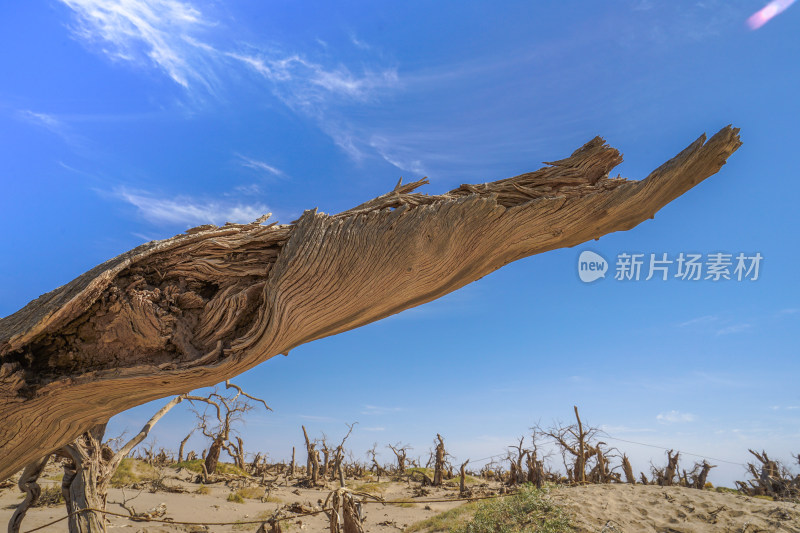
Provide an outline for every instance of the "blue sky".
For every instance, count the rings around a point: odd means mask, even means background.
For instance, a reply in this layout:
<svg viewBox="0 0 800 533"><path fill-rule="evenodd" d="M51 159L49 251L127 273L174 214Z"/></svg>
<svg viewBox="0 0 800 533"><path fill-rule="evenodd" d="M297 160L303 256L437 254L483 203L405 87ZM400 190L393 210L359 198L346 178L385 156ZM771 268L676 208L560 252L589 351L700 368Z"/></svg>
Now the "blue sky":
<svg viewBox="0 0 800 533"><path fill-rule="evenodd" d="M596 242L519 261L440 300L357 330L302 346L235 379L266 399L275 412L253 414L245 429L247 445L283 459L302 441L301 424L336 441L346 432L345 422L359 421L351 442L358 458L373 443L411 443L414 455L425 455L438 431L458 460L501 453L536 422L569 421L575 403L588 423L602 425L611 436L744 463L750 446L788 460L800 437L797 250L796 160L800 42L800 7L790 7L755 31L745 21L765 4L758 0L559 2L227 2L163 0L48 0L0 5L0 220L5 228L0 268L0 315L6 315L103 261L148 240L166 238L197 224L252 221L266 211L287 223L312 206L333 214L389 190L399 178L430 177L429 193L518 174L560 158L599 134L626 156L617 173L638 180L705 132L711 134L729 123L740 128L744 144L721 171L630 232L609 235ZM587 285L577 278L577 257L584 250L596 251L612 263L619 253L760 253L763 257L758 281L617 281L611 276ZM159 445L174 447L191 423L180 407L153 431ZM138 429L161 401L115 416L109 432ZM664 459L660 450L608 439L630 455L639 470ZM728 485L743 475L741 466L719 463L710 480Z"/></svg>

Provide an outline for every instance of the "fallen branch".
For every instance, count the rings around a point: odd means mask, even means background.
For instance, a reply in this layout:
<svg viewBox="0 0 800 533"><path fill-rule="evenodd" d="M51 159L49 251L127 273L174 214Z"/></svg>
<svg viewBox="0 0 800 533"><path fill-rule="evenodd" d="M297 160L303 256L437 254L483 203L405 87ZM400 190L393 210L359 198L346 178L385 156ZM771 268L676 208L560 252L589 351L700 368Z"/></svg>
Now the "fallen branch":
<svg viewBox="0 0 800 533"><path fill-rule="evenodd" d="M654 216L659 209L717 171L740 145L737 128L726 127L706 142L705 134L641 182L607 177L623 158L598 137L570 155L537 171L490 183L462 186L438 197L414 192L425 180L398 186L386 194L335 216L308 210L291 225L263 225L264 217L248 225L200 226L174 238L148 243L106 262L0 321L0 479L62 446L121 411L149 401L219 383L303 343L346 331L441 297L509 263L528 256L578 244L616 231L627 230Z"/></svg>

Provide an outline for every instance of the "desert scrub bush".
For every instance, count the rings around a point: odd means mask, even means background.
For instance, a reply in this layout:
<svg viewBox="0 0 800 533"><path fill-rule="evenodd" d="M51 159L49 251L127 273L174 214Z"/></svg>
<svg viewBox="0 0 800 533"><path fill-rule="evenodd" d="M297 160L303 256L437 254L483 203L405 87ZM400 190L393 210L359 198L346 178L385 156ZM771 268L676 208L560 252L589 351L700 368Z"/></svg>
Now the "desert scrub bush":
<svg viewBox="0 0 800 533"><path fill-rule="evenodd" d="M151 481L158 478L158 473L154 467L141 460L129 458L124 458L115 472L111 479L111 486L117 488L131 485L143 481Z"/></svg>
<svg viewBox="0 0 800 533"><path fill-rule="evenodd" d="M206 485L202 484L195 490L196 494L205 495L206 495L210 494L210 490Z"/></svg>
<svg viewBox="0 0 800 533"><path fill-rule="evenodd" d="M245 503L245 501L242 495L237 491L238 492L233 492L228 494L227 499L227 501L231 502L240 503Z"/></svg>
<svg viewBox="0 0 800 533"><path fill-rule="evenodd" d="M549 488L538 489L534 486L526 484L516 493L509 496L477 502L476 509L473 518L463 525L451 528L451 533L559 533L572 531L569 518L565 511L551 500L549 496Z"/></svg>
<svg viewBox="0 0 800 533"><path fill-rule="evenodd" d="M201 458L189 461L178 462L171 466L176 469L184 468L197 473L203 473L202 465L204 461ZM245 476L250 476L247 472L240 468L232 464L219 462L217 466L217 473L226 474L231 474Z"/></svg>
<svg viewBox="0 0 800 533"><path fill-rule="evenodd" d="M411 533L419 531L434 532L468 533L565 533L573 531L568 516L564 510L551 501L548 489L538 489L531 485L525 485L516 493L509 496L475 502L455 508L412 525L406 532Z"/></svg>
<svg viewBox="0 0 800 533"><path fill-rule="evenodd" d="M36 503L31 506L33 507L47 507L60 505L64 503L63 495L61 487L57 485L52 485L48 486L42 486L40 496Z"/></svg>
<svg viewBox="0 0 800 533"><path fill-rule="evenodd" d="M233 502L240 503L244 503L246 499L261 499L264 493L263 489L260 489L256 487L244 487L233 492L228 495L227 500Z"/></svg>
<svg viewBox="0 0 800 533"><path fill-rule="evenodd" d="M388 487L390 483L386 482L366 482L362 483L358 483L353 486L353 490L357 492L361 492L369 494L380 495L384 493Z"/></svg>
<svg viewBox="0 0 800 533"><path fill-rule="evenodd" d="M421 521L413 524L404 530L405 533L427 532L425 533L449 532L465 525L470 519L478 506L476 502L463 505L438 514Z"/></svg>

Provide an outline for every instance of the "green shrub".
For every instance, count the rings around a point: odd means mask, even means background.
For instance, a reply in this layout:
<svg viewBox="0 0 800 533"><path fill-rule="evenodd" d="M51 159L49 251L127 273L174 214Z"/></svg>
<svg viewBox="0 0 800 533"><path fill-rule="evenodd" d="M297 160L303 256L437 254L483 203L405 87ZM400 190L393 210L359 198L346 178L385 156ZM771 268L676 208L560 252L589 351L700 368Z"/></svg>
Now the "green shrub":
<svg viewBox="0 0 800 533"><path fill-rule="evenodd" d="M516 493L510 496L477 502L477 506L474 516L469 522L451 529L454 533L557 533L571 531L569 518L564 510L551 501L547 489L538 489L529 484L524 486Z"/></svg>
<svg viewBox="0 0 800 533"><path fill-rule="evenodd" d="M240 495L238 491L237 492L233 492L228 494L227 501L231 502L240 503L245 503L245 501L241 494Z"/></svg>
<svg viewBox="0 0 800 533"><path fill-rule="evenodd" d="M484 500L467 504L434 516L413 525L405 531L411 533L419 531L436 532L465 533L564 533L572 531L569 518L564 510L552 502L546 489L537 489L531 485L524 485L519 492L509 496Z"/></svg>
<svg viewBox="0 0 800 533"><path fill-rule="evenodd" d="M204 463L203 459L195 459L191 461L185 461L172 465L175 469L183 468L198 473L203 473L202 464ZM232 464L228 463L219 462L217 466L217 473L226 474L230 474L248 476L249 474L240 468Z"/></svg>
<svg viewBox="0 0 800 533"><path fill-rule="evenodd" d="M117 488L131 485L143 481L150 481L158 478L158 474L154 467L141 460L129 458L124 458L115 472L111 479L111 486Z"/></svg>

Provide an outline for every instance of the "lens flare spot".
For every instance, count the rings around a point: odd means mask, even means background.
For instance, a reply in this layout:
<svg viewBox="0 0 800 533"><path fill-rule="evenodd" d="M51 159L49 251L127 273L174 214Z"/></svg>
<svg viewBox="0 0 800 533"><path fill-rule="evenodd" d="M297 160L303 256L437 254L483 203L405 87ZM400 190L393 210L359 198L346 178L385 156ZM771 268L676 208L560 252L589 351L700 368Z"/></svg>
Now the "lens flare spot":
<svg viewBox="0 0 800 533"><path fill-rule="evenodd" d="M761 27L777 15L783 12L795 2L795 0L773 0L760 10L755 13L748 18L747 23L751 30L755 30Z"/></svg>

